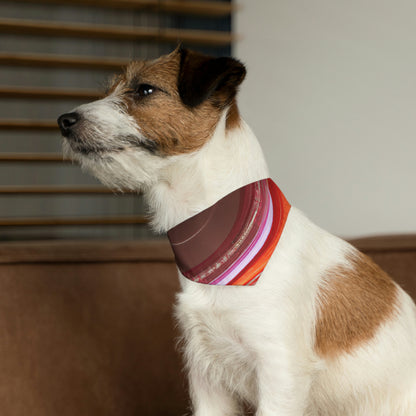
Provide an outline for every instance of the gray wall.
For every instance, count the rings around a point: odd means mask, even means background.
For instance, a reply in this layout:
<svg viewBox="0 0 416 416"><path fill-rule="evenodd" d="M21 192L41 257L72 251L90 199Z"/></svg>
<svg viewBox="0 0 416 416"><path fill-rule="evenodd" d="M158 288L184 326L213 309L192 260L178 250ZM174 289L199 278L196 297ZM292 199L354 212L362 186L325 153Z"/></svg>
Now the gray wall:
<svg viewBox="0 0 416 416"><path fill-rule="evenodd" d="M344 236L356 236L374 234L416 232L416 3L412 1L343 1L321 0L314 1L238 0L241 8L236 16L234 29L243 37L236 45L233 53L248 65L248 77L240 93L240 109L263 145L273 176L292 204L303 210L313 221L332 232Z"/></svg>

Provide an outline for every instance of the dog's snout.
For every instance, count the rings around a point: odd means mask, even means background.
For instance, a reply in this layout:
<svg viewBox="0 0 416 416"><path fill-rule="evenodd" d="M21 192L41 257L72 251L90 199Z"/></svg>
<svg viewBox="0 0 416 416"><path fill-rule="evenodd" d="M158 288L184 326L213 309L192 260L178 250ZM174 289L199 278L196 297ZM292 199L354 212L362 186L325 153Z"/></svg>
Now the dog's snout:
<svg viewBox="0 0 416 416"><path fill-rule="evenodd" d="M80 118L80 115L76 112L72 112L70 113L66 113L60 116L57 121L63 136L68 136L71 131L75 124L76 125Z"/></svg>

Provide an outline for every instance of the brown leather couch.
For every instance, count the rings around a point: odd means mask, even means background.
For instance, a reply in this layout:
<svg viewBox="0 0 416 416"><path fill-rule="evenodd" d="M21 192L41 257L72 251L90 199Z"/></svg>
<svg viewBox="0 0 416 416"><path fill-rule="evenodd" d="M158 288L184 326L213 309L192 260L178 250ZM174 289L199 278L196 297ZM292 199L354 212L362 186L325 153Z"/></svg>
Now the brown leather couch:
<svg viewBox="0 0 416 416"><path fill-rule="evenodd" d="M0 416L114 416L153 415L180 416L188 413L187 393L179 356L174 347L177 337L172 316L172 309L178 284L171 252L166 240L146 242L46 242L0 243ZM416 299L416 235L360 239L352 242L371 256Z"/></svg>

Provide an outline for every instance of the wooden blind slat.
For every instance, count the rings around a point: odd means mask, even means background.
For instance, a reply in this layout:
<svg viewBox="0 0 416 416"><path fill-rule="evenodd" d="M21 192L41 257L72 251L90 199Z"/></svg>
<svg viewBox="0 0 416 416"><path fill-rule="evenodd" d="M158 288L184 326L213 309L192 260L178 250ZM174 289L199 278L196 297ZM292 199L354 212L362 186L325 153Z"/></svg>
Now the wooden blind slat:
<svg viewBox="0 0 416 416"><path fill-rule="evenodd" d="M59 99L92 100L98 99L103 96L102 92L95 90L75 90L48 88L10 87L0 86L0 98L13 98L36 99Z"/></svg>
<svg viewBox="0 0 416 416"><path fill-rule="evenodd" d="M148 220L144 216L132 215L126 215L124 216L89 217L59 217L61 218L53 217L29 218L0 218L0 226L5 226L9 227L13 226L17 227L26 226L72 226L76 225L80 226L95 225L124 225L143 224L147 224Z"/></svg>
<svg viewBox="0 0 416 416"><path fill-rule="evenodd" d="M232 4L215 1L174 0L40 0L17 0L21 2L59 4L64 4L88 6L107 7L111 8L139 10L154 12L188 14L215 17L220 17L230 15L235 9Z"/></svg>
<svg viewBox="0 0 416 416"><path fill-rule="evenodd" d="M66 68L93 69L97 69L117 71L129 63L128 59L91 58L79 56L65 56L41 54L36 54L0 52L0 65L18 66L39 67Z"/></svg>
<svg viewBox="0 0 416 416"><path fill-rule="evenodd" d="M45 131L52 130L58 130L58 126L56 121L50 120L23 120L16 119L12 120L0 120L0 129L5 130L47 130Z"/></svg>
<svg viewBox="0 0 416 416"><path fill-rule="evenodd" d="M118 191L99 186L48 186L0 186L0 195L41 195L39 194L53 195L62 194L60 195L83 194L87 195L108 194L115 194L119 195L135 194L135 193L128 191L121 193Z"/></svg>
<svg viewBox="0 0 416 416"><path fill-rule="evenodd" d="M181 0L177 1L171 0L158 1L156 0L151 3L158 3L153 7L156 7L158 11L169 13L194 14L205 16L219 17L231 15L235 8L232 3L228 3L208 1L185 1Z"/></svg>
<svg viewBox="0 0 416 416"><path fill-rule="evenodd" d="M163 28L128 28L119 26L107 25L93 25L43 21L26 20L16 19L0 19L0 32L17 34L21 35L24 34L61 37L96 38L122 40L139 40L157 42L177 43L181 41L186 43L213 46L222 46L231 44L234 39L233 35L228 32Z"/></svg>
<svg viewBox="0 0 416 416"><path fill-rule="evenodd" d="M64 159L62 154L56 153L0 153L0 162L60 162L67 161L67 159Z"/></svg>

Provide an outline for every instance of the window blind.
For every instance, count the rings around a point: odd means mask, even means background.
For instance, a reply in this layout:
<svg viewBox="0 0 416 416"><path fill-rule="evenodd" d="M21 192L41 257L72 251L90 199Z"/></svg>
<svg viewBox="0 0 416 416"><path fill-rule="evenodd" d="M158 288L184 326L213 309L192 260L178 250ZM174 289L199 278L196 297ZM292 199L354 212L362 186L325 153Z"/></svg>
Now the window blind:
<svg viewBox="0 0 416 416"><path fill-rule="evenodd" d="M231 19L234 9L231 1L149 0L17 0L0 2L0 240L91 238L134 239L153 236L147 224L145 209L140 195L131 193L117 194L101 185L77 166L63 159L61 152L61 141L56 119L61 114L83 103L99 98L109 77L120 70L132 59L154 58L170 51L180 42L188 47L215 55L229 55L234 37L231 31Z"/></svg>

